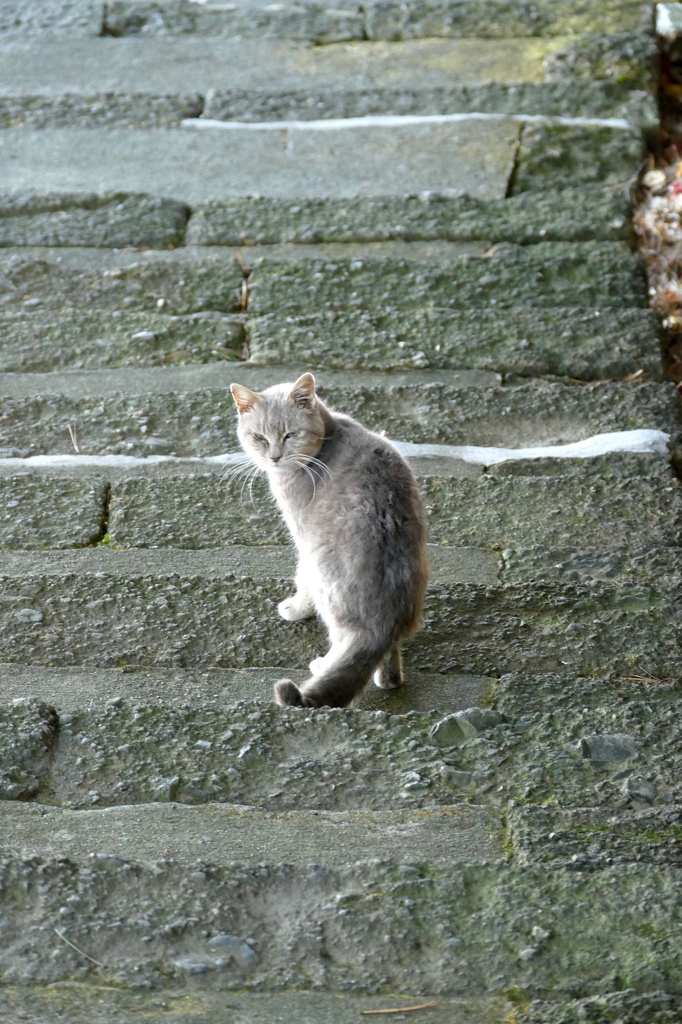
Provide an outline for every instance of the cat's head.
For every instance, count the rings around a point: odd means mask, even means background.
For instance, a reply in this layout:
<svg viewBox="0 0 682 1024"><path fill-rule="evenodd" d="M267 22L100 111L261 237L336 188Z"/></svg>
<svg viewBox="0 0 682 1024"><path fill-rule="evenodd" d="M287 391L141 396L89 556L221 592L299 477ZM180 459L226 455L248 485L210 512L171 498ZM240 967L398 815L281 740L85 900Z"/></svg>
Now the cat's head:
<svg viewBox="0 0 682 1024"><path fill-rule="evenodd" d="M315 395L315 381L312 373L304 373L296 382L277 385L258 393L242 385L232 383L231 391L238 410L238 436L243 449L258 466L269 472L280 472L286 469L295 469L317 454L324 438L325 424Z"/></svg>

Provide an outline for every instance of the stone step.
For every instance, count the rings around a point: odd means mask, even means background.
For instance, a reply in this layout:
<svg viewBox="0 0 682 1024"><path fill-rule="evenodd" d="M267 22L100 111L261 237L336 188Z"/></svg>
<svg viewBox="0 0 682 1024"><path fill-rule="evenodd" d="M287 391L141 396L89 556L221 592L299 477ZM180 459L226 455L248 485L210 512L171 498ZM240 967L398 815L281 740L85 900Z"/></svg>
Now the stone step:
<svg viewBox="0 0 682 1024"><path fill-rule="evenodd" d="M90 546L99 542L106 533L105 514L110 490L105 480L92 474L78 478L30 475L21 472L0 478L0 548L23 549L58 549Z"/></svg>
<svg viewBox="0 0 682 1024"><path fill-rule="evenodd" d="M4 887L13 897L13 912L6 925L0 964L6 983L93 982L168 990L185 982L191 993L198 980L201 993L259 990L309 990L393 995L392 1007L398 993L494 998L521 981L528 993L554 991L565 984L565 958L569 956L583 995L601 995L615 971L639 992L663 987L680 969L679 869L635 865L589 873L491 865L445 867L372 861L342 868L233 864L221 868L201 860L194 871L167 859L153 863L99 857L86 861L8 857L1 864ZM630 931L634 914L639 924L635 942ZM55 927L77 950L56 938ZM661 949L660 932L671 938Z"/></svg>
<svg viewBox="0 0 682 1024"><path fill-rule="evenodd" d="M313 863L328 869L366 860L369 849L373 858L400 863L408 847L419 849L421 861L433 864L476 864L502 859L500 815L491 809L465 805L435 808L428 814L412 811L308 812L304 811L266 812L240 805L212 804L197 806L151 803L72 812L28 803L0 802L0 855L67 858L82 862L91 854L156 862L166 857L195 867L196 860L210 860L212 865L227 866L248 856L249 863L279 863L304 867Z"/></svg>
<svg viewBox="0 0 682 1024"><path fill-rule="evenodd" d="M212 668L241 668L273 665L303 667L328 646L317 623L283 623L274 607L290 592L294 554L286 548L236 548L205 551L117 551L99 547L85 551L1 554L2 587L0 661L30 664ZM551 550L544 554L544 566L531 559L530 569L511 574L508 584L496 553L474 549L432 548L432 582L424 610L425 629L406 647L408 666L421 670L495 675L508 670L553 671L565 666L586 673L634 671L641 662L657 675L674 675L680 662L676 618L682 576L677 549L665 549L656 559L648 551L622 580L604 578L603 556L597 553L573 566L564 566ZM657 567L649 577L647 564Z"/></svg>
<svg viewBox="0 0 682 1024"><path fill-rule="evenodd" d="M116 989L91 982L88 986L65 982L40 986L3 986L6 1024L40 1024L50 1014L66 1014L70 1024L109 1024L113 1015L122 1020L141 1015L151 1024L165 1024L171 1011L176 1024L195 1024L199 1021L220 1021L225 1008L225 995L196 988L188 992L186 987L165 988L163 993L151 993L134 989ZM522 1024L544 1024L551 1019L559 1019L564 1024L576 1024L591 1014L608 1012L616 1019L629 1013L637 1020L657 1020L664 1024L675 1024L682 1012L682 999L662 991L642 993L629 990L575 1000L568 999L535 1000L519 1014L518 1005L501 996L489 998L440 996L428 1000L429 1021L435 1024L450 1024L454 1020L464 1024L501 1020L514 1013ZM384 1011L425 1005L423 996L410 997L401 992L401 997L303 992L229 992L230 1024L271 1024L274 1020L299 1022L303 1024L356 1024L359 1015L369 1010Z"/></svg>
<svg viewBox="0 0 682 1024"><path fill-rule="evenodd" d="M332 244L324 247L274 247L269 253L251 250L249 262L253 269L248 281L249 311L254 314L368 309L424 307L467 308L504 308L521 305L544 308L569 304L583 308L621 305L643 307L648 303L641 256L630 251L624 243L592 242L572 244L558 242L522 247L503 242L486 251L483 243L456 244L422 243L380 243L346 246Z"/></svg>
<svg viewBox="0 0 682 1024"><path fill-rule="evenodd" d="M619 242L547 243L524 247L501 243L488 250L483 242L372 243L255 247L247 253L252 271L246 286L236 249L191 247L166 253L26 247L0 254L0 302L6 310L90 306L182 314L206 311L238 312L247 305L251 314L368 309L429 307L486 308L576 306L581 308L617 306L647 307L647 293L642 258Z"/></svg>
<svg viewBox="0 0 682 1024"><path fill-rule="evenodd" d="M638 123L657 119L654 103L655 39L651 33L618 33L610 35L490 39L472 38L447 39L425 38L403 42L360 42L311 47L293 40L263 37L133 36L114 43L110 38L55 37L48 48L34 38L17 37L0 43L0 124L4 127L155 127L177 125L190 117L242 121L307 120L375 115L436 114L462 112L490 112L619 118Z"/></svg>
<svg viewBox="0 0 682 1024"><path fill-rule="evenodd" d="M520 125L512 118L465 118L453 123L426 122L384 126L351 122L335 123L332 131L310 125L290 124L276 130L261 130L257 125L205 126L178 131L172 129L50 128L5 132L0 153L0 170L4 189L25 189L28 181L37 192L150 192L189 204L255 193L254 181L259 193L296 202L300 198L399 195L424 191L453 192L484 198L504 198L515 155ZM617 146L633 145L629 133L616 132ZM357 159L346 160L351 149Z"/></svg>
<svg viewBox="0 0 682 1024"><path fill-rule="evenodd" d="M377 385L370 376L342 373L319 376L319 394L330 406L353 416L372 429L384 431L394 440L418 443L512 447L549 446L575 442L603 432L637 429L660 429L676 438L679 432L676 391L672 384L598 384L581 387L535 381L512 387L459 387L437 381L422 383L423 377L404 375L404 383ZM228 384L230 379L257 389L288 378L294 381L298 372L235 366L221 372L221 386L182 391L175 385L175 373L165 373L163 383L141 394L129 376L125 379L132 391L110 392L106 375L93 375L88 393L78 395L82 375L63 394L63 377L43 378L45 390L25 397L10 397L27 389L23 379L6 378L0 424L0 448L5 456L73 453L69 425L76 430L79 449L85 456L100 454L206 456L237 450L236 413Z"/></svg>
<svg viewBox="0 0 682 1024"><path fill-rule="evenodd" d="M267 366L289 361L314 369L393 369L411 367L475 367L512 375L535 376L550 374L585 380L626 376L641 369L647 379L661 380L661 323L652 310L607 308L596 311L561 307L529 310L520 306L503 309L364 311L281 316L275 314L247 319L246 328L251 362ZM8 321L8 357L17 368L22 358L39 359L29 335L40 330L40 321ZM46 342L61 356L56 337L59 325L44 328ZM19 345L25 346L27 356L13 355ZM618 336L618 346L608 345L604 339Z"/></svg>
<svg viewBox="0 0 682 1024"><path fill-rule="evenodd" d="M622 784L637 795L634 808L623 809L585 808L544 808L533 805L514 807L507 818L513 842L515 862L521 864L535 862L539 859L566 864L579 864L583 870L605 864L639 861L648 863L682 864L682 848L680 844L680 826L682 811L680 804L666 804L655 808L650 806L651 796L638 773L638 767L631 764L621 771Z"/></svg>
<svg viewBox="0 0 682 1024"><path fill-rule="evenodd" d="M230 992L226 1002L226 994L180 983L156 992L99 984L93 978L87 985L65 982L35 986L3 985L3 1008L6 1024L41 1024L51 1016L54 1021L60 1013L71 1024L110 1024L112 1019L123 1022L141 1016L149 1024L166 1024L169 1011L175 1024L200 1024L225 1021L225 1010L229 1011L229 1024L270 1024L274 1021L295 1021L299 1024L357 1024L360 1015L368 1010L394 1010L401 1007L413 1008L428 1002L429 1024L478 1024L482 1021L501 1020L515 1008L504 996L493 997L465 995L461 998L439 994L437 999L426 999L424 995L412 996L401 987L400 996L300 991L268 992ZM660 995L650 998L630 992L625 998L629 1007L636 1003L637 1012L659 1011L669 1005L674 1013L679 1003L676 997Z"/></svg>
<svg viewBox="0 0 682 1024"><path fill-rule="evenodd" d="M74 713L86 708L102 708L109 702L122 700L134 706L188 706L227 710L236 702L253 701L253 710L258 710L260 701L272 702L272 682L281 672L278 668L185 670L174 668L132 670L130 666L119 669L37 667L4 663L0 671L0 703L30 696L55 707L61 713ZM363 710L405 714L411 711L451 713L489 702L494 681L492 677L467 675L434 674L412 671L405 685L398 690L382 691L373 686L367 688L357 701L357 706ZM292 679L302 681L308 676L307 670L288 669Z"/></svg>
<svg viewBox="0 0 682 1024"><path fill-rule="evenodd" d="M194 204L186 236L187 244L204 246L254 244L342 242L402 239L409 241L431 240L512 242L518 244L532 244L544 241L628 240L631 229L631 207L623 193L566 189L561 191L540 192L529 190L505 199L475 199L435 193L403 197L300 200L293 205L290 200L250 197ZM18 244L24 244L25 230L20 222L0 222L0 239L11 231ZM57 230L64 232L63 214Z"/></svg>
<svg viewBox="0 0 682 1024"><path fill-rule="evenodd" d="M324 709L304 713L259 700L233 701L221 707L183 702L129 704L121 695L95 710L77 709L57 716L52 706L30 696L1 707L0 759L3 801L34 800L71 809L166 803L251 805L275 812L309 810L345 812L472 804L474 809L522 806L600 808L602 816L654 805L664 809L680 803L678 693L673 685L645 675L599 679L564 675L548 677L526 675L502 678L494 693L493 710L477 708L455 711L415 711L394 715L381 711ZM521 818L522 862L532 862L532 841ZM15 830L6 827L3 848L17 851ZM557 686L562 687L562 714L556 712ZM106 853L123 855L110 845Z"/></svg>
<svg viewBox="0 0 682 1024"><path fill-rule="evenodd" d="M185 204L144 194L116 193L87 193L51 194L15 191L0 195L0 247L25 246L81 246L115 248L132 247L173 248L183 243L190 210Z"/></svg>
<svg viewBox="0 0 682 1024"><path fill-rule="evenodd" d="M501 310L405 310L389 313L365 312L254 317L214 314L168 316L163 313L85 310L9 313L4 316L0 371L18 372L93 369L104 367L162 367L210 363L207 374L221 373L222 363L236 363L250 354L250 364L265 366L289 365L316 370L412 370L420 366L459 371L467 369L526 376L549 374L584 380L623 377L641 370L646 380L662 379L660 319L649 309L586 311L578 308L530 309L518 307ZM620 339L617 348L604 343L612 335ZM207 379L196 377L191 387L205 385ZM237 367L230 366L224 373L237 373ZM250 367L238 367L241 376Z"/></svg>
<svg viewBox="0 0 682 1024"><path fill-rule="evenodd" d="M584 33L653 32L652 8L639 0L610 0L595 10L578 4L543 0L530 6L511 6L503 0L462 4L454 0L418 5L407 5L394 0L372 0L361 7L347 1L330 6L315 2L290 2L273 5L264 0L251 0L227 7L221 4L198 5L189 0L110 0L106 8L104 25L107 33L117 37L145 32L162 34L195 33L210 36L279 36L303 39L326 44L346 40L396 40L426 37L459 37L506 38L510 37L578 35Z"/></svg>
<svg viewBox="0 0 682 1024"><path fill-rule="evenodd" d="M500 477L484 474L472 479L420 477L419 483L427 511L429 536L433 544L502 549L533 546L605 550L622 547L624 537L636 548L678 546L682 541L682 492L672 470L660 483L636 476L599 480L597 474L576 473L573 477ZM111 544L117 547L223 548L233 544L289 544L291 538L272 499L266 482L259 479L250 487L243 475L226 483L218 474L172 477L164 473L155 478L120 479L111 485L107 533ZM31 509L31 487L19 506ZM4 542L2 547L26 547L35 545Z"/></svg>
<svg viewBox="0 0 682 1024"><path fill-rule="evenodd" d="M56 310L75 307L138 310L182 314L213 310L229 312L239 311L243 276L235 250L223 249L204 250L180 249L171 252L145 251L139 252L81 248L48 249L39 247L0 250L0 305L10 313L15 308Z"/></svg>
<svg viewBox="0 0 682 1024"><path fill-rule="evenodd" d="M0 247L23 246L141 247L172 248L180 244L234 246L260 244L402 240L501 241L529 244L545 241L628 240L631 232L631 203L623 193L567 189L557 192L525 192L512 198L487 200L436 193L407 196L304 199L300 201L249 196L193 204L192 210L184 204L143 194L34 193L13 191L0 196Z"/></svg>
<svg viewBox="0 0 682 1024"><path fill-rule="evenodd" d="M616 128L609 125L586 125L577 120L573 123L555 123L541 119L524 125L509 193L515 195L528 191L540 191L548 189L574 189L579 181L582 187L628 189L628 183L638 172L633 166L647 157L641 132Z"/></svg>
<svg viewBox="0 0 682 1024"><path fill-rule="evenodd" d="M4 0L0 9L0 34L3 38L10 37L34 36L42 38L63 34L85 35L91 37L97 36L102 29L103 7L101 0L52 0L48 5L42 0Z"/></svg>
<svg viewBox="0 0 682 1024"><path fill-rule="evenodd" d="M654 456L611 455L588 460L542 460L485 467L449 459L412 460L426 505L430 542L447 546L491 548L497 550L532 547L601 551L603 556L620 548L627 537L631 553L657 547L678 546L682 535L682 507L679 484L668 462ZM290 544L289 535L262 477L250 482L244 474L230 477L221 465L174 462L101 467L98 476L86 465L17 469L16 459L6 466L0 462L0 506L7 510L0 518L0 549L21 550L59 549L110 544L117 548L225 548L235 545ZM541 552L537 571L548 572L547 556ZM525 572L530 562L525 558L514 571Z"/></svg>

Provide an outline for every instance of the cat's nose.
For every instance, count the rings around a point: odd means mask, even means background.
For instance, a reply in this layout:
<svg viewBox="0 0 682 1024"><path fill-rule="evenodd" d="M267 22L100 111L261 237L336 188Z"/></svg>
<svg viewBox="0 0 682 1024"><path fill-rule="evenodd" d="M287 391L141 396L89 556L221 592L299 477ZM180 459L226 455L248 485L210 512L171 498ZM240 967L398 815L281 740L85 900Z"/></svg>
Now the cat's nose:
<svg viewBox="0 0 682 1024"><path fill-rule="evenodd" d="M279 462L282 456L280 455L270 455L270 460L275 463Z"/></svg>

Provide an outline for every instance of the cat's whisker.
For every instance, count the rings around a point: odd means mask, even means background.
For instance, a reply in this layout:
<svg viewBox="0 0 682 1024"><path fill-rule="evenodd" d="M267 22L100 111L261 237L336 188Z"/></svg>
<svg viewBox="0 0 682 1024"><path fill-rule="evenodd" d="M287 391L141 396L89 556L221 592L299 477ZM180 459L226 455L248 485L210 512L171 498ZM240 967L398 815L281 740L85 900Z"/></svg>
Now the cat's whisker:
<svg viewBox="0 0 682 1024"><path fill-rule="evenodd" d="M237 462L226 466L220 475L220 481L225 482L229 481L244 472L252 466L252 461L248 456L242 453L234 453L239 454L239 458Z"/></svg>
<svg viewBox="0 0 682 1024"><path fill-rule="evenodd" d="M331 470L327 464L314 456L305 456L308 464L318 468L326 475L329 481L333 481L333 475Z"/></svg>

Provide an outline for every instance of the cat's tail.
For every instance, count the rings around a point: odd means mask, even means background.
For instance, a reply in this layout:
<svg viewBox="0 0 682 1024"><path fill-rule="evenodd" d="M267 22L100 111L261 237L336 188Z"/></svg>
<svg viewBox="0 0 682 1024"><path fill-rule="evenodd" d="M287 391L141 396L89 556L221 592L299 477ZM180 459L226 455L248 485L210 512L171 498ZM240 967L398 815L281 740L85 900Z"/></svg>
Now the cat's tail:
<svg viewBox="0 0 682 1024"><path fill-rule="evenodd" d="M364 689L376 667L380 664L388 649L386 642L379 644L375 638L361 636L354 639L337 659L320 676L312 676L299 686L289 679L281 679L274 685L275 697L278 704L283 707L344 707L349 705L355 696Z"/></svg>

